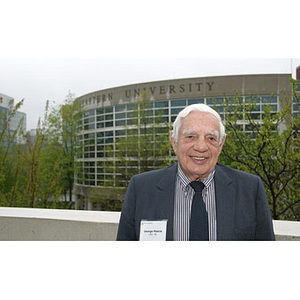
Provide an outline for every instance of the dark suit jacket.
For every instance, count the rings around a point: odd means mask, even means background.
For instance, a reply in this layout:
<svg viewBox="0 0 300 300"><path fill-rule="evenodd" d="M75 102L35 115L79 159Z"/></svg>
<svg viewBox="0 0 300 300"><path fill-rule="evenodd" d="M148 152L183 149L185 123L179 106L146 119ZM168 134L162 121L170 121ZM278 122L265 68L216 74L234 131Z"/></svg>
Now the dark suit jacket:
<svg viewBox="0 0 300 300"><path fill-rule="evenodd" d="M215 175L216 206L217 226L217 240L275 240L271 216L267 198L265 192L261 179L257 176L217 164ZM168 219L166 240L173 240L173 227L174 197L177 169L177 163L166 168L154 171L143 173L132 177L127 190L122 210L117 236L117 240L139 240L140 226L141 219L156 220Z"/></svg>

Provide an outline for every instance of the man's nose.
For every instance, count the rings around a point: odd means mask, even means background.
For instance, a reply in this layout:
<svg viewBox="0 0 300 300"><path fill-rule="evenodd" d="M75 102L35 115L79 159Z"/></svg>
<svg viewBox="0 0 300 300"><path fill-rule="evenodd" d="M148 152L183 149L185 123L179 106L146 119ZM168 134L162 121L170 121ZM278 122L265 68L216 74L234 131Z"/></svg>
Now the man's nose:
<svg viewBox="0 0 300 300"><path fill-rule="evenodd" d="M202 152L206 151L208 148L206 143L205 138L200 136L196 141L195 139L194 148L196 150Z"/></svg>

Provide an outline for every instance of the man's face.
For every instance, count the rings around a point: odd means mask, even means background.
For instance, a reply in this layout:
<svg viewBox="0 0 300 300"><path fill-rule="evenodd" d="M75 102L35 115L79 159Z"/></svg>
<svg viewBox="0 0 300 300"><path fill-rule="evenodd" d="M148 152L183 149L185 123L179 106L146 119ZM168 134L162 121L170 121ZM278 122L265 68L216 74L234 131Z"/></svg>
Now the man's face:
<svg viewBox="0 0 300 300"><path fill-rule="evenodd" d="M217 163L219 155L220 155L225 139L220 143L219 123L215 116L206 112L192 111L189 115L182 119L181 126L179 129L177 142L171 137L172 146L177 156L178 161L182 170L192 181L197 180L204 180L214 168Z"/></svg>

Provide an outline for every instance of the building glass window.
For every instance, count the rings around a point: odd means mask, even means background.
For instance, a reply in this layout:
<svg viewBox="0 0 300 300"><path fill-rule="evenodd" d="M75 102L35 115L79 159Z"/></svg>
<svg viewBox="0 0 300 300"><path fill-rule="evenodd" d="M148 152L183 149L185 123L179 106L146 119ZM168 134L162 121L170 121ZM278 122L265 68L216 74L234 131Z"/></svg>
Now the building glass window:
<svg viewBox="0 0 300 300"><path fill-rule="evenodd" d="M223 96L222 98L207 98L206 100L206 104L210 106L218 105L223 104L224 100Z"/></svg>
<svg viewBox="0 0 300 300"><path fill-rule="evenodd" d="M126 105L119 105L115 107L116 112L124 112L126 109Z"/></svg>
<svg viewBox="0 0 300 300"><path fill-rule="evenodd" d="M125 119L126 115L125 113L117 113L115 116L116 119Z"/></svg>
<svg viewBox="0 0 300 300"><path fill-rule="evenodd" d="M125 126L126 121L124 120L120 120L122 121L116 121L115 124L117 127L121 126Z"/></svg>
<svg viewBox="0 0 300 300"><path fill-rule="evenodd" d="M172 101L171 102L171 107L180 107L178 106L182 107L185 107L186 105L186 100L174 100Z"/></svg>
<svg viewBox="0 0 300 300"><path fill-rule="evenodd" d="M204 99L203 98L201 99L189 99L188 101L188 105L196 104L200 103L204 103Z"/></svg>
<svg viewBox="0 0 300 300"><path fill-rule="evenodd" d="M171 115L176 115L177 117L178 113L184 108L172 108L171 111Z"/></svg>
<svg viewBox="0 0 300 300"><path fill-rule="evenodd" d="M169 106L169 102L167 101L156 101L155 104L155 108L169 107L167 106Z"/></svg>

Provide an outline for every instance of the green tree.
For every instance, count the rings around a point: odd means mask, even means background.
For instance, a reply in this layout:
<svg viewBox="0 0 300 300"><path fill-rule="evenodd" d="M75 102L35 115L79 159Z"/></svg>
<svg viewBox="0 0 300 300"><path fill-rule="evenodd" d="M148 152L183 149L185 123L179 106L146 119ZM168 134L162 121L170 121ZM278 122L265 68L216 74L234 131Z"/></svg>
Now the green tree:
<svg viewBox="0 0 300 300"><path fill-rule="evenodd" d="M38 125L36 131L35 140L32 144L29 136L27 136L26 149L24 155L24 159L28 167L28 181L24 196L25 199L29 199L29 207L35 207L36 203L40 196L38 192L38 188L42 182L43 178L38 175L40 175L41 151L44 144L46 134L45 131L45 127L42 126L44 125L39 119ZM46 110L47 115L47 107L48 103L47 101Z"/></svg>
<svg viewBox="0 0 300 300"><path fill-rule="evenodd" d="M120 210L128 182L132 176L139 173L161 168L169 165L173 159L169 137L170 126L168 122L163 119L163 112L158 109L153 111L153 104L148 98L144 91L134 104L133 110L127 112L127 125L120 136L117 136L114 145L107 145L103 148L102 159L97 162L97 168L101 169L104 174L105 184L94 191L85 199L88 201L100 203L101 209L108 210Z"/></svg>
<svg viewBox="0 0 300 300"><path fill-rule="evenodd" d="M34 207L40 207L40 201L43 197L45 190L48 186L53 186L52 181L48 178L46 183L43 176L45 172L52 174L48 170L42 171L44 168L41 154L44 149L47 135L47 130L46 126L48 116L49 104L47 100L44 120L39 119L33 141L28 131L27 133L22 132L22 123L19 124L19 130L15 131L14 134L22 135L24 143L20 144L13 142L16 138L14 136L9 140L10 144L6 150L6 155L1 156L2 158L6 158L5 177L5 183L4 188L1 193L3 202L1 201L2 205L9 206ZM20 108L20 105L16 105L15 111ZM6 147L1 147L2 151ZM7 145L7 137L6 141L5 145Z"/></svg>
<svg viewBox="0 0 300 300"><path fill-rule="evenodd" d="M72 203L72 194L74 182L75 162L74 164L75 152L80 148L76 146L77 141L76 138L78 121L80 120L82 111L82 105L70 91L63 104L57 107L54 107L49 114L48 121L47 148L44 150L55 157L56 157L56 173L60 175L60 181L66 198L67 192L69 196L68 200L70 206Z"/></svg>
<svg viewBox="0 0 300 300"><path fill-rule="evenodd" d="M227 134L227 139L221 155L221 162L231 166L260 176L265 186L268 197L273 219L300 220L300 211L299 188L300 177L299 134L299 115L293 117L291 110L293 97L297 97L293 84L293 89L292 97L288 96L281 100L282 107L280 112L273 111L271 107L265 104L261 122L253 119L253 111L257 111L257 97L252 97L251 101L244 101L242 97L237 96L226 103L224 109L225 123Z"/></svg>
<svg viewBox="0 0 300 300"><path fill-rule="evenodd" d="M0 125L0 142L1 146L0 151L0 202L2 206L43 207L57 207L59 198L67 191L69 195L68 208L72 207L72 193L74 178L74 158L76 146L76 123L80 117L81 109L81 104L75 98L73 94L69 93L66 98L63 104L57 107L54 104L51 108L48 100L46 104L44 119L38 121L36 132L33 139L28 133L22 133L22 123L20 123L17 130L11 133L9 126L12 119L16 112L23 104L23 100L10 110L5 110L5 115L1 114ZM26 144L18 144L14 142L17 135L22 135Z"/></svg>
<svg viewBox="0 0 300 300"><path fill-rule="evenodd" d="M116 149L117 171L119 175L119 178L125 179L125 187L132 176L139 173L161 168L169 165L172 159L171 152L171 145L169 139L169 135L170 127L168 122L163 121L162 111L150 109L147 111L149 100L146 93L142 93L141 97L136 101L135 108L132 114L134 118L132 123L125 129L126 133L126 138L120 138L116 143Z"/></svg>
<svg viewBox="0 0 300 300"><path fill-rule="evenodd" d="M20 120L15 130L11 130L11 124L17 112L23 104L24 99L18 102L14 106L14 101L13 99L9 101L8 109L4 108L0 108L0 205L6 206L8 205L12 205L14 197L17 195L18 189L18 185L17 180L19 172L20 166L20 162L17 155L18 154L16 141L17 137L23 137L23 121L25 120ZM2 98L0 98L0 103L2 103Z"/></svg>

